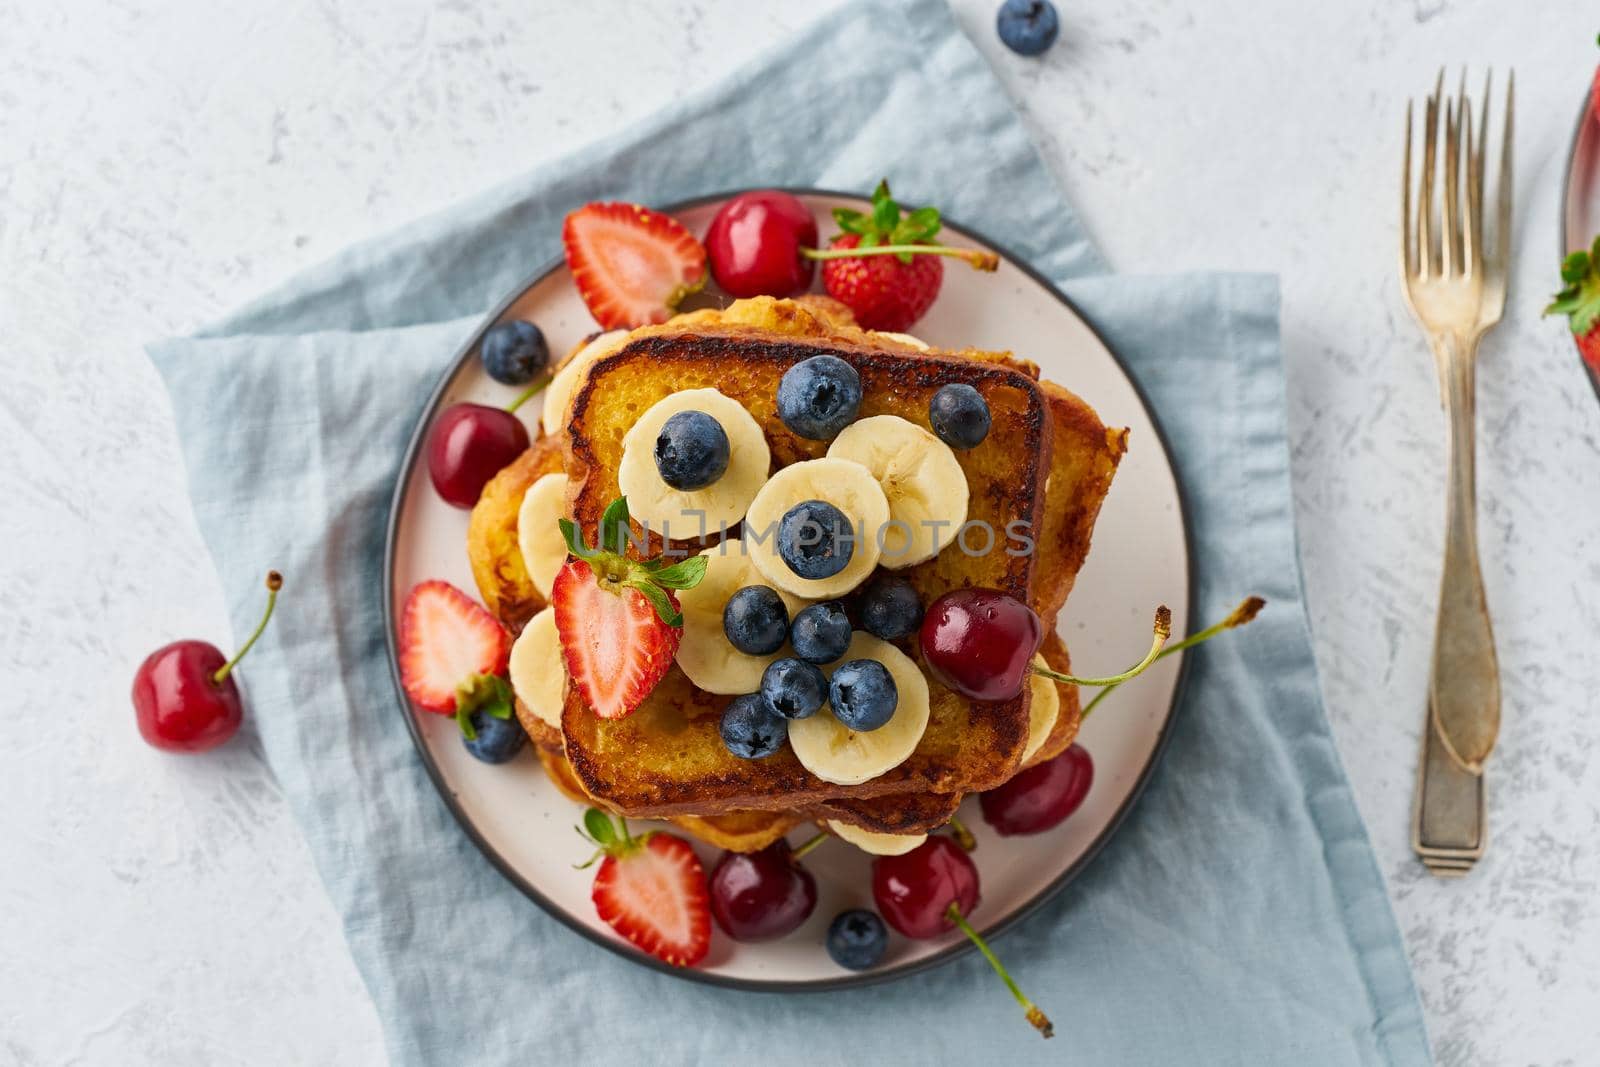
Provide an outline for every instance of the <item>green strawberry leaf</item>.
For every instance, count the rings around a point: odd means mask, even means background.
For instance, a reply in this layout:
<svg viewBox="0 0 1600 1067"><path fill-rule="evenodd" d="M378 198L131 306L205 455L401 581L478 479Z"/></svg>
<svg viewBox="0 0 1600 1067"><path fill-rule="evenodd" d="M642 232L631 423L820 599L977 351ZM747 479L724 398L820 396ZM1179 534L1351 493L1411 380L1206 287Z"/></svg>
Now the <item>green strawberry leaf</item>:
<svg viewBox="0 0 1600 1067"><path fill-rule="evenodd" d="M665 590L654 582L651 576L638 576L623 583L629 588L635 589L649 601L660 619L667 625L673 627L681 626L683 622L682 614L673 604Z"/></svg>
<svg viewBox="0 0 1600 1067"><path fill-rule="evenodd" d="M868 229L869 223L868 218L860 212L851 209L835 208L832 213L835 222L843 232L862 234Z"/></svg>
<svg viewBox="0 0 1600 1067"><path fill-rule="evenodd" d="M563 518L558 520L558 526L571 554L581 559L590 560L601 554L600 550L590 548L586 543L582 533L572 521Z"/></svg>
<svg viewBox="0 0 1600 1067"><path fill-rule="evenodd" d="M688 589L697 586L705 575L709 561L707 556L697 555L654 570L650 574L650 581L661 587L671 589ZM655 564L661 561L650 561Z"/></svg>
<svg viewBox="0 0 1600 1067"><path fill-rule="evenodd" d="M583 817L585 826L591 839L602 848L612 843L617 839L613 822L609 815L598 808L590 807L585 812Z"/></svg>
<svg viewBox="0 0 1600 1067"><path fill-rule="evenodd" d="M900 207L894 200L887 197L887 187L884 183L879 190L885 194L883 199L879 199L876 193L874 194L872 224L875 231L880 235L887 235L892 233L900 219Z"/></svg>
<svg viewBox="0 0 1600 1067"><path fill-rule="evenodd" d="M1578 284L1588 272L1590 260L1588 254L1582 251L1576 251L1569 254L1563 262L1561 269L1561 277L1569 287Z"/></svg>
<svg viewBox="0 0 1600 1067"><path fill-rule="evenodd" d="M471 721L472 713L478 711L497 719L508 720L512 717L514 696L508 682L499 675L487 674L477 674L462 682L456 691L456 708L454 717L461 732L469 740L476 740L477 732Z"/></svg>
<svg viewBox="0 0 1600 1067"><path fill-rule="evenodd" d="M624 555L628 546L630 527L630 516L626 497L622 496L612 501L604 511L599 521L599 546L602 551L609 551L619 555Z"/></svg>

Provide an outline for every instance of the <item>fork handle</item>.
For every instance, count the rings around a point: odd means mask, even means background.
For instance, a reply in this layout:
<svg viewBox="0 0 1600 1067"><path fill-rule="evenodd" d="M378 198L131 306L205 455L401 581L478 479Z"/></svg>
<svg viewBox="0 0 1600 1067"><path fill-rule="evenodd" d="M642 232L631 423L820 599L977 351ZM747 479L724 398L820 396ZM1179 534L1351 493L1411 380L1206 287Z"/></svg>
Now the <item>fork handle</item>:
<svg viewBox="0 0 1600 1067"><path fill-rule="evenodd" d="M1474 379L1477 338L1446 334L1434 340L1450 437L1445 549L1430 684L1433 719L1446 752L1465 769L1477 775L1495 743L1500 721L1500 688L1496 656L1478 554L1475 497Z"/></svg>

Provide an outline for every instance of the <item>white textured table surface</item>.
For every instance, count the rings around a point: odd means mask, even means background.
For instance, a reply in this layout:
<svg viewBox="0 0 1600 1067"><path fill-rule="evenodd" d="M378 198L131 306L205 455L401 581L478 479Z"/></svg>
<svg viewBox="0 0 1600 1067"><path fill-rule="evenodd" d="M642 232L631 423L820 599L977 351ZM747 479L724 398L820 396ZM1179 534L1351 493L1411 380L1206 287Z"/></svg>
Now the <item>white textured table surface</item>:
<svg viewBox="0 0 1600 1067"><path fill-rule="evenodd" d="M625 18L600 5L499 0L437 7L410 0L62 3L0 0L0 668L7 697L0 732L0 1063L359 1063L382 1059L378 1025L273 777L246 744L188 761L160 756L136 739L126 692L134 665L155 644L182 635L230 641L219 588L192 522L166 398L139 343L192 328L351 241L428 211L614 128L734 66L811 16L794 3L714 0L637 3ZM1600 1028L1600 652L1600 413L1560 326L1537 318L1554 272L1557 190L1575 106L1594 61L1592 6L1569 0L1522 10L1482 0L1385 0L1323 5L1224 0L1195 15L1179 0L1063 2L1064 37L1042 63L1010 56L993 37L991 0L959 0L960 18L1009 85L1054 167L1117 269L1138 272L1217 267L1281 272L1298 520L1317 652L1333 722L1414 962L1438 1059L1446 1063L1591 1063ZM1518 67L1518 264L1507 321L1485 346L1479 387L1482 544L1504 675L1506 725L1492 771L1493 845L1467 880L1441 884L1422 874L1407 850L1407 824L1442 532L1443 427L1430 362L1397 296L1392 264L1400 107L1444 60Z"/></svg>

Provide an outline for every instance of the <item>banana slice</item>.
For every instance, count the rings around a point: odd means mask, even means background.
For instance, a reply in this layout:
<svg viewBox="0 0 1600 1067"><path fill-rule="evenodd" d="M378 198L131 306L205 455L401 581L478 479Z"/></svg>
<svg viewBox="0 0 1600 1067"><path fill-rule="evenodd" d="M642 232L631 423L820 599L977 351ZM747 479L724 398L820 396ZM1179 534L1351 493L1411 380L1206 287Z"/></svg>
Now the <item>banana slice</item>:
<svg viewBox="0 0 1600 1067"><path fill-rule="evenodd" d="M931 346L914 336L906 333L887 331L871 331L875 336L887 339L924 351L929 350Z"/></svg>
<svg viewBox="0 0 1600 1067"><path fill-rule="evenodd" d="M836 836L870 854L880 856L899 856L911 851L927 840L927 833L909 834L893 834L871 831L849 824L837 822L827 822L826 828Z"/></svg>
<svg viewBox="0 0 1600 1067"><path fill-rule="evenodd" d="M509 678L516 697L544 722L559 730L567 675L561 651L554 609L547 607L533 616L513 645L509 659Z"/></svg>
<svg viewBox="0 0 1600 1067"><path fill-rule="evenodd" d="M1041 675L1033 674L1029 679L1031 697L1030 706L1029 736L1020 762L1024 764L1041 748L1052 732L1060 709L1060 693L1055 681ZM1033 665L1048 669L1049 665L1041 654L1035 654L1032 660Z"/></svg>
<svg viewBox="0 0 1600 1067"><path fill-rule="evenodd" d="M767 477L771 463L769 446L759 425L742 405L713 388L677 391L652 405L625 434L618 470L618 485L628 501L631 517L654 533L683 540L715 532L740 522ZM682 411L702 411L720 423L729 441L729 467L715 483L698 490L678 490L663 481L655 463L654 450L659 432L670 417Z"/></svg>
<svg viewBox="0 0 1600 1067"><path fill-rule="evenodd" d="M596 361L619 350L629 337L629 330L616 330L602 334L574 353L555 374L545 390L541 419L544 433L552 435L564 432L570 420L571 406L589 368Z"/></svg>
<svg viewBox="0 0 1600 1067"><path fill-rule="evenodd" d="M881 415L860 419L843 430L832 442L827 457L854 461L866 467L878 481L889 503L890 522L882 533L881 566L898 570L931 558L954 540L967 517L969 493L966 477L952 450L929 431L895 415Z"/></svg>
<svg viewBox="0 0 1600 1067"><path fill-rule="evenodd" d="M844 657L835 664L821 668L828 676L836 666L855 659L873 659L885 665L897 687L898 701L894 715L886 725L870 732L853 732L838 722L827 705L812 717L789 721L789 739L795 755L806 769L822 780L839 785L857 785L885 773L906 760L916 748L926 730L930 713L928 685L915 661L889 643L862 632L856 632Z"/></svg>
<svg viewBox="0 0 1600 1067"><path fill-rule="evenodd" d="M770 585L813 601L845 594L866 579L880 560L881 540L890 519L890 504L873 473L856 461L831 457L795 463L779 471L761 487L749 506L744 529L750 555ZM838 508L852 524L854 535L851 559L839 573L822 579L805 579L791 570L778 551L779 524L787 511L807 500L823 500Z"/></svg>
<svg viewBox="0 0 1600 1067"><path fill-rule="evenodd" d="M554 577L567 560L568 550L557 523L565 513L568 480L566 474L552 473L540 477L526 490L519 510L517 532L519 548L532 584L543 599L549 601Z"/></svg>
<svg viewBox="0 0 1600 1067"><path fill-rule="evenodd" d="M714 694L735 695L758 691L764 669L784 652L759 657L739 651L727 640L723 627L723 612L729 598L741 587L768 584L738 539L728 539L700 553L709 560L705 574L698 585L677 592L684 625L675 661L694 686ZM792 616L806 603L801 599L781 590L777 591Z"/></svg>

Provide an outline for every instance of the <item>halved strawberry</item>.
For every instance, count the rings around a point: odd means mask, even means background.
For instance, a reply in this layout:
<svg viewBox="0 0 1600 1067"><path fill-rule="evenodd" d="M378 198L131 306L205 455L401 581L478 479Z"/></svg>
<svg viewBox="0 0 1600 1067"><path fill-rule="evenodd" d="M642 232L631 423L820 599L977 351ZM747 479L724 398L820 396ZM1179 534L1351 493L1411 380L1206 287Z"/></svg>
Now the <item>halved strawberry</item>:
<svg viewBox="0 0 1600 1067"><path fill-rule="evenodd" d="M563 229L565 256L578 291L598 324L605 329L629 328L666 321L686 296L704 287L707 276L706 250L684 226L670 217L633 203L589 203L566 217Z"/></svg>
<svg viewBox="0 0 1600 1067"><path fill-rule="evenodd" d="M673 590L694 587L705 574L706 557L694 556L674 562L666 559L634 560L624 554L631 524L625 498L618 498L600 518L599 548L590 548L573 522L563 519L558 522L573 558L562 567L552 584L551 603L565 663L575 686L595 715L605 719L619 719L632 714L670 669L682 635L682 615Z"/></svg>
<svg viewBox="0 0 1600 1067"><path fill-rule="evenodd" d="M605 813L593 807L585 812L586 835L600 848L593 860L601 859L590 894L600 917L622 936L645 951L671 965L687 967L702 961L710 947L711 925L708 887L703 867L690 845L680 837L657 831L636 839L630 835L625 819L618 819L619 829Z"/></svg>
<svg viewBox="0 0 1600 1067"><path fill-rule="evenodd" d="M412 701L427 711L457 716L469 738L475 733L464 717L480 707L501 718L510 714L509 692L500 676L507 666L511 642L509 634L496 619L457 588L439 579L422 582L411 590L404 605L400 627L399 658L403 687ZM503 702L505 715L497 713Z"/></svg>
<svg viewBox="0 0 1600 1067"><path fill-rule="evenodd" d="M1600 374L1600 236L1589 251L1571 252L1562 263L1561 272L1564 287L1544 310L1544 315L1561 314L1566 316L1581 356L1595 374Z"/></svg>

